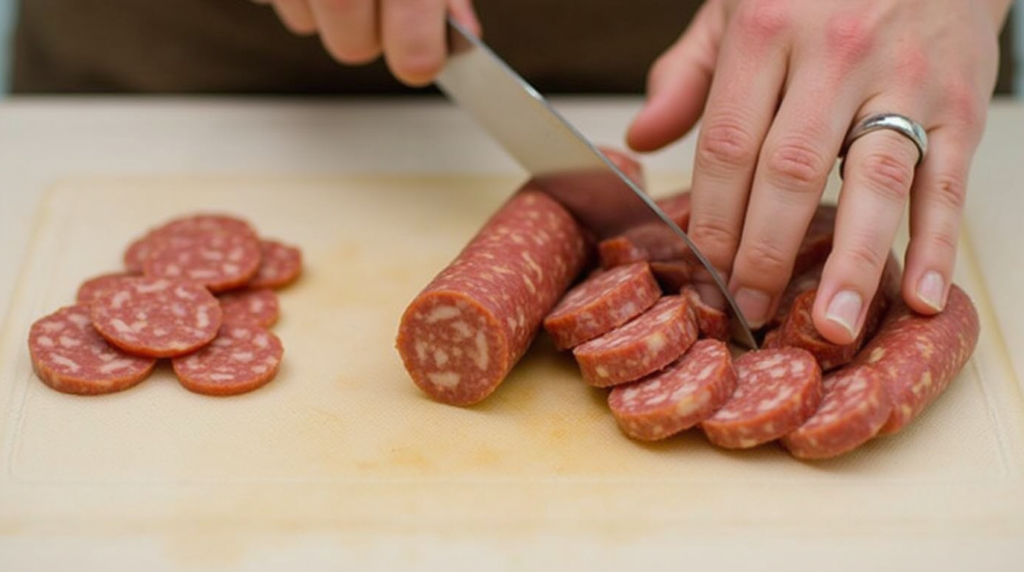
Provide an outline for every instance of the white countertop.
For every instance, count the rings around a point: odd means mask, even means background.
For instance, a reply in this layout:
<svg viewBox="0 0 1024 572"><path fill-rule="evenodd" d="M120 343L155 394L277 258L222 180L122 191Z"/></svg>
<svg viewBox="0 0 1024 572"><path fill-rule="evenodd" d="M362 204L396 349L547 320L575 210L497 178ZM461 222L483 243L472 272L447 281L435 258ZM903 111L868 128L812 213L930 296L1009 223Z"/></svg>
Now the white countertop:
<svg viewBox="0 0 1024 572"><path fill-rule="evenodd" d="M42 193L59 179L89 174L328 174L353 172L518 173L519 168L463 114L442 99L328 100L209 98L15 98L0 102L0 245L0 318L5 317ZM1018 172L1024 160L1024 103L1005 101L992 104L986 136L975 159L966 216L983 276L1001 276L987 283L1018 379L1024 379L1024 303L1016 298L1024 289L1024 271L1006 271L1022 265L1018 247L1024 215L1024 185ZM637 98L575 98L556 100L557 107L596 142L621 146L622 134L641 101ZM694 137L689 137L665 151L644 159L650 173L691 171Z"/></svg>

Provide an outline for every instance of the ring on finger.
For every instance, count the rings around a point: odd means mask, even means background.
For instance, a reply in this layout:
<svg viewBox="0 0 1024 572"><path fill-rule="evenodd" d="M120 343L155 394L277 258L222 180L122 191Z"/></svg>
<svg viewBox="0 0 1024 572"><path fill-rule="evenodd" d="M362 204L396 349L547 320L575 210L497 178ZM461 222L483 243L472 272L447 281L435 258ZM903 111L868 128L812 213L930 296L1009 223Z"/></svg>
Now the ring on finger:
<svg viewBox="0 0 1024 572"><path fill-rule="evenodd" d="M845 159L849 149L856 140L872 132L882 130L890 130L896 132L910 140L918 150L918 157L916 165L920 165L927 155L928 147L928 139L927 132L921 124L901 114L887 112L870 115L859 121L853 126L846 136L842 145L839 156L843 161L840 168L841 177L845 168Z"/></svg>

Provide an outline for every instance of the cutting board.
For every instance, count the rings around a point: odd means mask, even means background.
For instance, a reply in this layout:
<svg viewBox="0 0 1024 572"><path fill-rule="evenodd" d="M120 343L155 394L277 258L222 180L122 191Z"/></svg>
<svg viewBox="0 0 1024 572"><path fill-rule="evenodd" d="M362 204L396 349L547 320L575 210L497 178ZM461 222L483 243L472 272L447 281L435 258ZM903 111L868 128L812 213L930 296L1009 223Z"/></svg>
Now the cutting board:
<svg viewBox="0 0 1024 572"><path fill-rule="evenodd" d="M496 568L544 560L565 547L579 547L597 569L647 559L656 562L781 562L800 570L797 546L845 548L866 540L880 557L878 569L900 565L906 538L916 538L919 559L941 565L951 547L980 551L990 564L1022 555L1019 539L1024 537L1024 405L973 258L968 227L964 232L956 280L972 295L980 313L983 334L974 357L949 389L922 417L897 436L878 439L839 460L801 463L773 445L739 453L716 449L695 430L658 444L639 444L621 435L605 405L606 393L584 385L572 361L542 336L499 390L479 406L462 409L430 402L409 380L393 347L398 321L408 301L451 259L518 183L509 177L409 176L300 177L189 177L82 178L63 181L47 192L0 345L0 535L46 533L95 541L138 533L149 540L134 556L169 567L271 568L276 554L309 554L309 543L340 543L366 567L415 564L439 554L456 569L473 561L457 555L487 555ZM205 397L184 391L166 365L142 385L115 395L86 398L55 393L34 378L25 342L32 321L72 301L76 287L87 277L120 268L121 253L130 240L170 217L200 210L233 212L250 220L262 234L299 244L306 255L306 273L296 285L281 292L282 319L275 329L286 347L285 362L276 380L256 392L232 398ZM669 557L684 545L691 550L684 559ZM757 551L734 550L741 539Z"/></svg>

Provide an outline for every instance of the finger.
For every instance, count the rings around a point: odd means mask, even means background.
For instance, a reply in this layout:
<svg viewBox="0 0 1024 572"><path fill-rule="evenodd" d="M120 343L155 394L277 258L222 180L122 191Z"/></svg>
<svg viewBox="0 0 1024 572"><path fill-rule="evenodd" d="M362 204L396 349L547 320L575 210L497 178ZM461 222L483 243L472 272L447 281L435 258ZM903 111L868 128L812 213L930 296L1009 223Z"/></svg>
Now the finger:
<svg viewBox="0 0 1024 572"><path fill-rule="evenodd" d="M375 0L310 0L310 6L323 43L328 52L339 62L347 64L365 64L377 58L381 50L378 31L377 8Z"/></svg>
<svg viewBox="0 0 1024 572"><path fill-rule="evenodd" d="M724 25L724 13L720 2L708 2L703 5L682 37L654 63L648 75L647 101L632 123L627 133L627 143L632 149L643 152L656 150L681 137L692 128L701 115L711 83L712 74Z"/></svg>
<svg viewBox="0 0 1024 572"><path fill-rule="evenodd" d="M316 23L311 9L308 0L273 0L272 4L275 11L287 29L295 34L304 36L313 34L317 31Z"/></svg>
<svg viewBox="0 0 1024 572"><path fill-rule="evenodd" d="M472 0L448 0L448 10L452 17L472 34L478 37L482 37L482 28L474 8Z"/></svg>
<svg viewBox="0 0 1024 572"><path fill-rule="evenodd" d="M889 129L866 134L854 142L847 153L844 177L838 210L833 249L826 264L814 306L814 323L820 334L831 342L842 344L853 342L862 328L869 304L875 293L901 219L914 176L914 170L918 157L917 147L906 137Z"/></svg>
<svg viewBox="0 0 1024 572"><path fill-rule="evenodd" d="M388 66L394 75L401 81L409 85L418 86L429 84L440 71L443 65L445 56L445 25L446 5L443 0L383 0L381 14L383 47Z"/></svg>
<svg viewBox="0 0 1024 572"><path fill-rule="evenodd" d="M726 280L739 242L749 191L761 145L772 121L786 73L785 24L772 20L772 14L760 14L757 9L748 9L749 14L736 13L723 40L717 68L712 83L695 155L691 218L688 229L693 242ZM707 286L705 277L699 273L694 277L700 291L710 302L721 302L717 291Z"/></svg>
<svg viewBox="0 0 1024 572"><path fill-rule="evenodd" d="M798 249L816 209L848 127L861 102L857 91L848 87L849 83L823 77L816 66L804 64L800 69L814 72L798 72L787 88L787 93L761 150L738 251L733 266L730 287L740 308L751 327L760 327L768 320L778 297L788 284Z"/></svg>
<svg viewBox="0 0 1024 572"><path fill-rule="evenodd" d="M959 231L963 213L967 178L976 138L957 129L939 128L929 133L929 155L921 165L911 191L911 208L910 221L911 239L907 249L906 266L903 281L903 298L912 309L923 314L934 314L942 310L945 304L955 262Z"/></svg>

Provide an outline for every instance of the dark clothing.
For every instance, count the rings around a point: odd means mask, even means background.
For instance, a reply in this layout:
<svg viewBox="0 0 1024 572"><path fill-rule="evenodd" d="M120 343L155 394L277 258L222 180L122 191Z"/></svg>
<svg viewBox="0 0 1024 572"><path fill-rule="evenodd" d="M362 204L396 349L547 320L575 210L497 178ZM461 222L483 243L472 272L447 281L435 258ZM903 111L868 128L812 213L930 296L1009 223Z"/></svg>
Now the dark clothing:
<svg viewBox="0 0 1024 572"><path fill-rule="evenodd" d="M363 67L344 67L331 60L315 37L299 38L287 32L271 8L240 0L23 0L16 34L12 86L17 93L190 93L369 94L414 92L392 79L382 61ZM476 6L484 28L486 41L542 92L642 93L647 70L656 57L681 34L701 2L689 0L476 0ZM1004 34L1000 89L1010 91L1012 58L1008 34Z"/></svg>
<svg viewBox="0 0 1024 572"><path fill-rule="evenodd" d="M325 53L317 37L297 38L284 28L271 8L243 0L23 0L16 36L12 86L15 92L280 93L380 93L411 92L392 78L381 60L364 67L340 66ZM698 3L676 0L583 0L579 2L559 2L551 0L478 0L476 4L488 44L544 92L642 92L650 63L684 31Z"/></svg>

